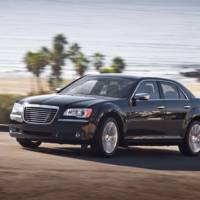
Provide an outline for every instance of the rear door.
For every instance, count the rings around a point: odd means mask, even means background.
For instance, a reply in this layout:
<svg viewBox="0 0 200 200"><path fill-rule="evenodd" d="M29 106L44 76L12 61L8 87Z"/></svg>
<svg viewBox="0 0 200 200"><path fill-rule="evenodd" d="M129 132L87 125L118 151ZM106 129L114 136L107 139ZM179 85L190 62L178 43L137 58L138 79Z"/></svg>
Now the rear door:
<svg viewBox="0 0 200 200"><path fill-rule="evenodd" d="M182 137L184 132L183 133L184 120L188 112L190 111L191 107L191 102L181 88L176 84L172 82L164 81L159 81L159 86L161 93L161 98L165 100L165 112L166 112L164 121L166 122L164 123L163 124L163 128L167 133L168 136L173 138L174 137Z"/></svg>

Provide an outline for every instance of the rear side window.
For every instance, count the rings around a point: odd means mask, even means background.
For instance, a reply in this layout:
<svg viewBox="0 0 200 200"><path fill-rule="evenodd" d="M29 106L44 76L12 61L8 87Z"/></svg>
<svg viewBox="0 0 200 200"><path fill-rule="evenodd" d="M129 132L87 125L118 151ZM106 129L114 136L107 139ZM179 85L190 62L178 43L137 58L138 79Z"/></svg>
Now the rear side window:
<svg viewBox="0 0 200 200"><path fill-rule="evenodd" d="M161 88L163 93L164 99L179 99L179 92L177 87L176 86L176 85L169 83L161 82Z"/></svg>
<svg viewBox="0 0 200 200"><path fill-rule="evenodd" d="M141 83L141 84L136 91L136 94L141 93L146 93L150 95L150 99L160 99L159 90L156 82L154 81L145 81Z"/></svg>

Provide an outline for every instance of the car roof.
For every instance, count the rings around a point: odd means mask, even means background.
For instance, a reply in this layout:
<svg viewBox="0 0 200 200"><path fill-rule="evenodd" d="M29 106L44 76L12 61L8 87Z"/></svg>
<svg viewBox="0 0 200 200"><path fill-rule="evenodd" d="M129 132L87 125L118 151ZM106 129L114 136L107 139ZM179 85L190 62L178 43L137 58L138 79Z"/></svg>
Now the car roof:
<svg viewBox="0 0 200 200"><path fill-rule="evenodd" d="M169 79L157 77L143 77L130 75L124 74L118 74L106 73L106 74L90 75L85 75L87 76L102 77L117 77L124 78L128 78L140 81L141 80L151 79L156 80L171 81L177 83L176 81Z"/></svg>
<svg viewBox="0 0 200 200"><path fill-rule="evenodd" d="M106 74L102 73L104 74L90 75L91 74L85 76L101 77L114 77L129 78L138 79L142 77L139 77L130 75L122 74L118 73L120 74L105 73Z"/></svg>

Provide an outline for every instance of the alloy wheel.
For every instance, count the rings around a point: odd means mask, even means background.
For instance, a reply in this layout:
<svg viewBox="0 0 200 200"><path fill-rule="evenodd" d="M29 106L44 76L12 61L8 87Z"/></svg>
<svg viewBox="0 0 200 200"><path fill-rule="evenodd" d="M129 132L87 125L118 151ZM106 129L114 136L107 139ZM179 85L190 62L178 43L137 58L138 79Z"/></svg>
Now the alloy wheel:
<svg viewBox="0 0 200 200"><path fill-rule="evenodd" d="M108 154L110 154L114 152L118 142L118 129L116 125L113 121L109 121L109 123L108 121L104 127L102 137L102 142L104 151Z"/></svg>

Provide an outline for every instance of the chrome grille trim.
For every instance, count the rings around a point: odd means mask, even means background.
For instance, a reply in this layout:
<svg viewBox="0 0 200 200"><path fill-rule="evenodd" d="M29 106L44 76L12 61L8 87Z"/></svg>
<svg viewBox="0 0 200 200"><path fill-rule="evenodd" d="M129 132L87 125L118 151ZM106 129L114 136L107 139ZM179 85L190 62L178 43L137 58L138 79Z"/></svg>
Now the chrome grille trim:
<svg viewBox="0 0 200 200"><path fill-rule="evenodd" d="M57 106L44 105L34 104L24 104L24 108L23 117L24 122L25 122L29 124L39 124L44 125L51 124L55 119L59 110L59 107Z"/></svg>

